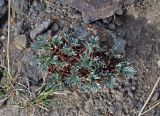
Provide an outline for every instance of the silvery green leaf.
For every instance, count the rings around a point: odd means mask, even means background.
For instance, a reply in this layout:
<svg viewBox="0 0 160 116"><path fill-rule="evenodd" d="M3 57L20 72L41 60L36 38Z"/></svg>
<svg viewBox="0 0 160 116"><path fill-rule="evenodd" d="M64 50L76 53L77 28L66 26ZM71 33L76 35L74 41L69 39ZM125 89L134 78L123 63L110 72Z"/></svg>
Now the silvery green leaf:
<svg viewBox="0 0 160 116"><path fill-rule="evenodd" d="M124 67L123 71L122 69L122 74L126 77L133 77L136 73L136 71L134 70L135 69L129 66L126 67Z"/></svg>
<svg viewBox="0 0 160 116"><path fill-rule="evenodd" d="M113 88L115 84L116 79L115 78L112 74L108 74L107 73L106 78L103 83L104 83L105 86L109 88Z"/></svg>

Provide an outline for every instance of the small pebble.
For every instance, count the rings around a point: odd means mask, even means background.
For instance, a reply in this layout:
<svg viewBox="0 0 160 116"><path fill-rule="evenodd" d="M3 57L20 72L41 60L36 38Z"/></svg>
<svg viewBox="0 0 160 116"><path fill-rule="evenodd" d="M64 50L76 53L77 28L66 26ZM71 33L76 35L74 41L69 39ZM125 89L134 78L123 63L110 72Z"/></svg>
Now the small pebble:
<svg viewBox="0 0 160 116"><path fill-rule="evenodd" d="M116 29L116 25L111 23L111 24L108 25L108 28L112 30Z"/></svg>
<svg viewBox="0 0 160 116"><path fill-rule="evenodd" d="M26 35L18 35L14 38L15 42L15 47L20 50L22 50L26 48L27 46L27 39Z"/></svg>
<svg viewBox="0 0 160 116"><path fill-rule="evenodd" d="M5 36L1 36L0 38L1 40L5 40L7 38Z"/></svg>
<svg viewBox="0 0 160 116"><path fill-rule="evenodd" d="M159 61L158 59L157 64L160 69L160 60Z"/></svg>
<svg viewBox="0 0 160 116"><path fill-rule="evenodd" d="M55 32L57 32L59 28L58 24L54 23L52 27L52 31Z"/></svg>
<svg viewBox="0 0 160 116"><path fill-rule="evenodd" d="M158 100L159 96L159 92L157 92L153 95L152 100L153 101L154 101Z"/></svg>

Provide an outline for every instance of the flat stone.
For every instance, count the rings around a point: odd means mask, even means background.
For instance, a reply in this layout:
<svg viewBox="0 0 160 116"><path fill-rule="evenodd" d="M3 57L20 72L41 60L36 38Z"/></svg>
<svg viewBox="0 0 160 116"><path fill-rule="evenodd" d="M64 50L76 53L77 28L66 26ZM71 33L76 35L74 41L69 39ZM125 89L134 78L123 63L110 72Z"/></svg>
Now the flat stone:
<svg viewBox="0 0 160 116"><path fill-rule="evenodd" d="M117 10L121 8L122 6L122 2L123 4L122 0L82 0L84 1L80 0L64 0L63 2L71 7L75 8L81 12L82 12L82 15L84 19L84 21L89 23L95 21L99 19L103 19L111 16L115 14Z"/></svg>
<svg viewBox="0 0 160 116"><path fill-rule="evenodd" d="M111 35L114 42L114 46L117 48L117 52L121 54L121 53L125 53L126 40L125 40L119 36L118 36L111 31L107 30L106 31L107 33Z"/></svg>
<svg viewBox="0 0 160 116"><path fill-rule="evenodd" d="M27 39L26 35L18 35L14 38L15 42L14 43L16 48L20 50L22 50L26 48L27 46Z"/></svg>
<svg viewBox="0 0 160 116"><path fill-rule="evenodd" d="M53 32L57 32L59 28L58 24L56 23L54 23L51 29L52 29Z"/></svg>
<svg viewBox="0 0 160 116"><path fill-rule="evenodd" d="M50 20L48 21L44 21L39 25L37 25L35 29L33 29L30 33L30 37L33 39L35 39L36 36L44 31L48 29L48 28L52 23Z"/></svg>
<svg viewBox="0 0 160 116"><path fill-rule="evenodd" d="M33 56L31 52L26 53L22 58L21 61L22 63L20 71L20 74L23 74L21 76L24 82L26 82L25 79L25 78L30 79L28 78L35 80L33 81L37 82L43 78L42 73L39 66L35 64L31 64L33 61L34 56Z"/></svg>
<svg viewBox="0 0 160 116"><path fill-rule="evenodd" d="M160 95L160 93L158 92L157 92L153 95L152 100L153 101L159 100L158 99Z"/></svg>
<svg viewBox="0 0 160 116"><path fill-rule="evenodd" d="M120 53L125 53L125 50L126 40L123 39L119 37L120 38L114 38L114 44L117 49L117 52Z"/></svg>
<svg viewBox="0 0 160 116"><path fill-rule="evenodd" d="M160 69L160 60L159 61L158 59L157 64Z"/></svg>

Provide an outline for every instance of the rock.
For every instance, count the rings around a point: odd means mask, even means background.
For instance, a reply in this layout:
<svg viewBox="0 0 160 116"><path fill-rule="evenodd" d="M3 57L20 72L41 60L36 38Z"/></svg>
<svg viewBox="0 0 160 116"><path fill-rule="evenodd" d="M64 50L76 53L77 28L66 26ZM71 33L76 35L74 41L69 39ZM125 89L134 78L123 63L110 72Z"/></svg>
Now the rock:
<svg viewBox="0 0 160 116"><path fill-rule="evenodd" d="M4 0L0 0L0 7L4 6Z"/></svg>
<svg viewBox="0 0 160 116"><path fill-rule="evenodd" d="M158 92L157 92L153 95L152 100L153 101L159 100L158 99L160 95L160 93Z"/></svg>
<svg viewBox="0 0 160 116"><path fill-rule="evenodd" d="M90 108L93 106L93 99L90 98L89 100L85 102L84 110L87 112L90 112Z"/></svg>
<svg viewBox="0 0 160 116"><path fill-rule="evenodd" d="M85 38L88 34L86 30L82 27L78 26L75 26L74 29L74 35L79 38Z"/></svg>
<svg viewBox="0 0 160 116"><path fill-rule="evenodd" d="M106 30L108 34L109 33L112 37L114 42L115 47L117 48L117 52L121 54L121 53L125 53L126 40L123 39L112 32L113 31Z"/></svg>
<svg viewBox="0 0 160 116"><path fill-rule="evenodd" d="M11 0L11 5L12 11L17 13L18 14L23 14L23 15L28 13L29 9L29 4L30 4L28 0Z"/></svg>
<svg viewBox="0 0 160 116"><path fill-rule="evenodd" d="M23 23L22 22L18 22L15 27L15 31L14 35L21 34L24 32L23 27Z"/></svg>
<svg viewBox="0 0 160 116"><path fill-rule="evenodd" d="M111 22L108 26L108 28L112 30L116 29L116 25L112 23Z"/></svg>
<svg viewBox="0 0 160 116"><path fill-rule="evenodd" d="M158 111L156 111L154 115L155 116L160 116L160 110Z"/></svg>
<svg viewBox="0 0 160 116"><path fill-rule="evenodd" d="M125 49L126 41L123 39L119 37L118 38L114 38L114 44L117 49L117 52L120 53L125 53Z"/></svg>
<svg viewBox="0 0 160 116"><path fill-rule="evenodd" d="M39 65L38 67L35 63L34 65L32 64L31 64L33 60L33 56L32 53L29 52L27 53L23 56L21 60L22 63L20 73L21 75L22 73L21 77L24 81L25 82L26 82L25 79L26 78L30 80L30 79L34 81L32 82L37 82L43 78L42 75L42 73L39 67Z"/></svg>
<svg viewBox="0 0 160 116"><path fill-rule="evenodd" d="M71 7L75 8L81 12L82 12L82 14L84 21L89 23L95 21L99 19L103 19L107 17L109 17L115 14L116 11L122 7L122 0L82 0L84 1L76 0L65 0L62 2L70 6Z"/></svg>
<svg viewBox="0 0 160 116"><path fill-rule="evenodd" d="M103 106L103 101L99 99L94 99L95 106L94 104L94 106L98 108L104 107Z"/></svg>
<svg viewBox="0 0 160 116"><path fill-rule="evenodd" d="M87 25L84 26L84 29L80 27L75 27L75 31L77 36L82 37L87 37L88 35L99 36L100 40L103 46L104 45L109 47L109 48L113 47L113 45L117 48L117 52L121 54L121 53L125 53L125 49L126 41L119 36L118 36L111 31L103 28L101 27L100 26L87 24Z"/></svg>
<svg viewBox="0 0 160 116"><path fill-rule="evenodd" d="M34 1L33 3L34 9L40 13L41 12L45 11L46 7L44 2L38 1Z"/></svg>
<svg viewBox="0 0 160 116"><path fill-rule="evenodd" d="M47 21L43 21L42 24L35 26L37 27L30 32L30 37L33 39L35 39L36 36L44 31L46 31L51 24L52 24L51 20Z"/></svg>
<svg viewBox="0 0 160 116"><path fill-rule="evenodd" d="M51 28L53 32L57 32L59 28L58 24L56 23L55 22Z"/></svg>
<svg viewBox="0 0 160 116"><path fill-rule="evenodd" d="M159 61L158 59L157 64L160 69L160 60Z"/></svg>
<svg viewBox="0 0 160 116"><path fill-rule="evenodd" d="M7 38L5 36L1 36L0 38L1 40L5 40Z"/></svg>
<svg viewBox="0 0 160 116"><path fill-rule="evenodd" d="M15 40L14 43L16 48L20 50L22 50L26 48L27 46L27 39L26 35L18 35L13 39Z"/></svg>

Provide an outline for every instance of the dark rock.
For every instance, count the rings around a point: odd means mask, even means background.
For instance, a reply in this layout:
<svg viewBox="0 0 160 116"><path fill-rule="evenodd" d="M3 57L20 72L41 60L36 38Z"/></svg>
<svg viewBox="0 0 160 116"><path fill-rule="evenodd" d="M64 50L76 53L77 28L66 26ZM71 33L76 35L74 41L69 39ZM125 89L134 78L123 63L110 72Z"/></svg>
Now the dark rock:
<svg viewBox="0 0 160 116"><path fill-rule="evenodd" d="M3 99L0 99L0 106L2 107L6 105L8 98L7 97Z"/></svg>
<svg viewBox="0 0 160 116"><path fill-rule="evenodd" d="M160 111L156 111L154 115L155 116L160 116Z"/></svg>
<svg viewBox="0 0 160 116"><path fill-rule="evenodd" d="M109 17L115 14L116 11L122 7L122 0L82 0L84 1L76 0L67 0L63 1L63 2L71 7L75 8L81 12L85 22L90 22L88 23L95 21L99 19L103 19L107 17Z"/></svg>
<svg viewBox="0 0 160 116"><path fill-rule="evenodd" d="M109 30L103 28L99 26L93 25L86 25L85 28L86 30L90 35L99 36L100 40L102 44L103 45L108 46L110 48L114 46L117 48L117 52L121 54L121 53L125 53L125 49L126 41L122 38L121 37L116 35L116 34Z"/></svg>
<svg viewBox="0 0 160 116"><path fill-rule="evenodd" d="M0 7L0 31L6 23L8 18L8 12L7 7ZM4 0L2 0L2 1L3 1Z"/></svg>
<svg viewBox="0 0 160 116"><path fill-rule="evenodd" d="M53 110L49 112L48 115L49 116L59 116L58 112Z"/></svg>
<svg viewBox="0 0 160 116"><path fill-rule="evenodd" d="M84 110L87 112L90 112L90 107L94 106L93 105L93 99L90 98L89 100L85 102Z"/></svg>
<svg viewBox="0 0 160 116"><path fill-rule="evenodd" d="M0 49L2 49L3 45L2 41L0 41Z"/></svg>
<svg viewBox="0 0 160 116"><path fill-rule="evenodd" d="M119 36L118 36L112 32L108 30L105 31L111 35L114 42L115 47L117 48L117 52L121 54L121 53L125 53L126 40L123 39Z"/></svg>
<svg viewBox="0 0 160 116"><path fill-rule="evenodd" d="M4 68L0 66L0 82L3 77L5 75L3 74Z"/></svg>

